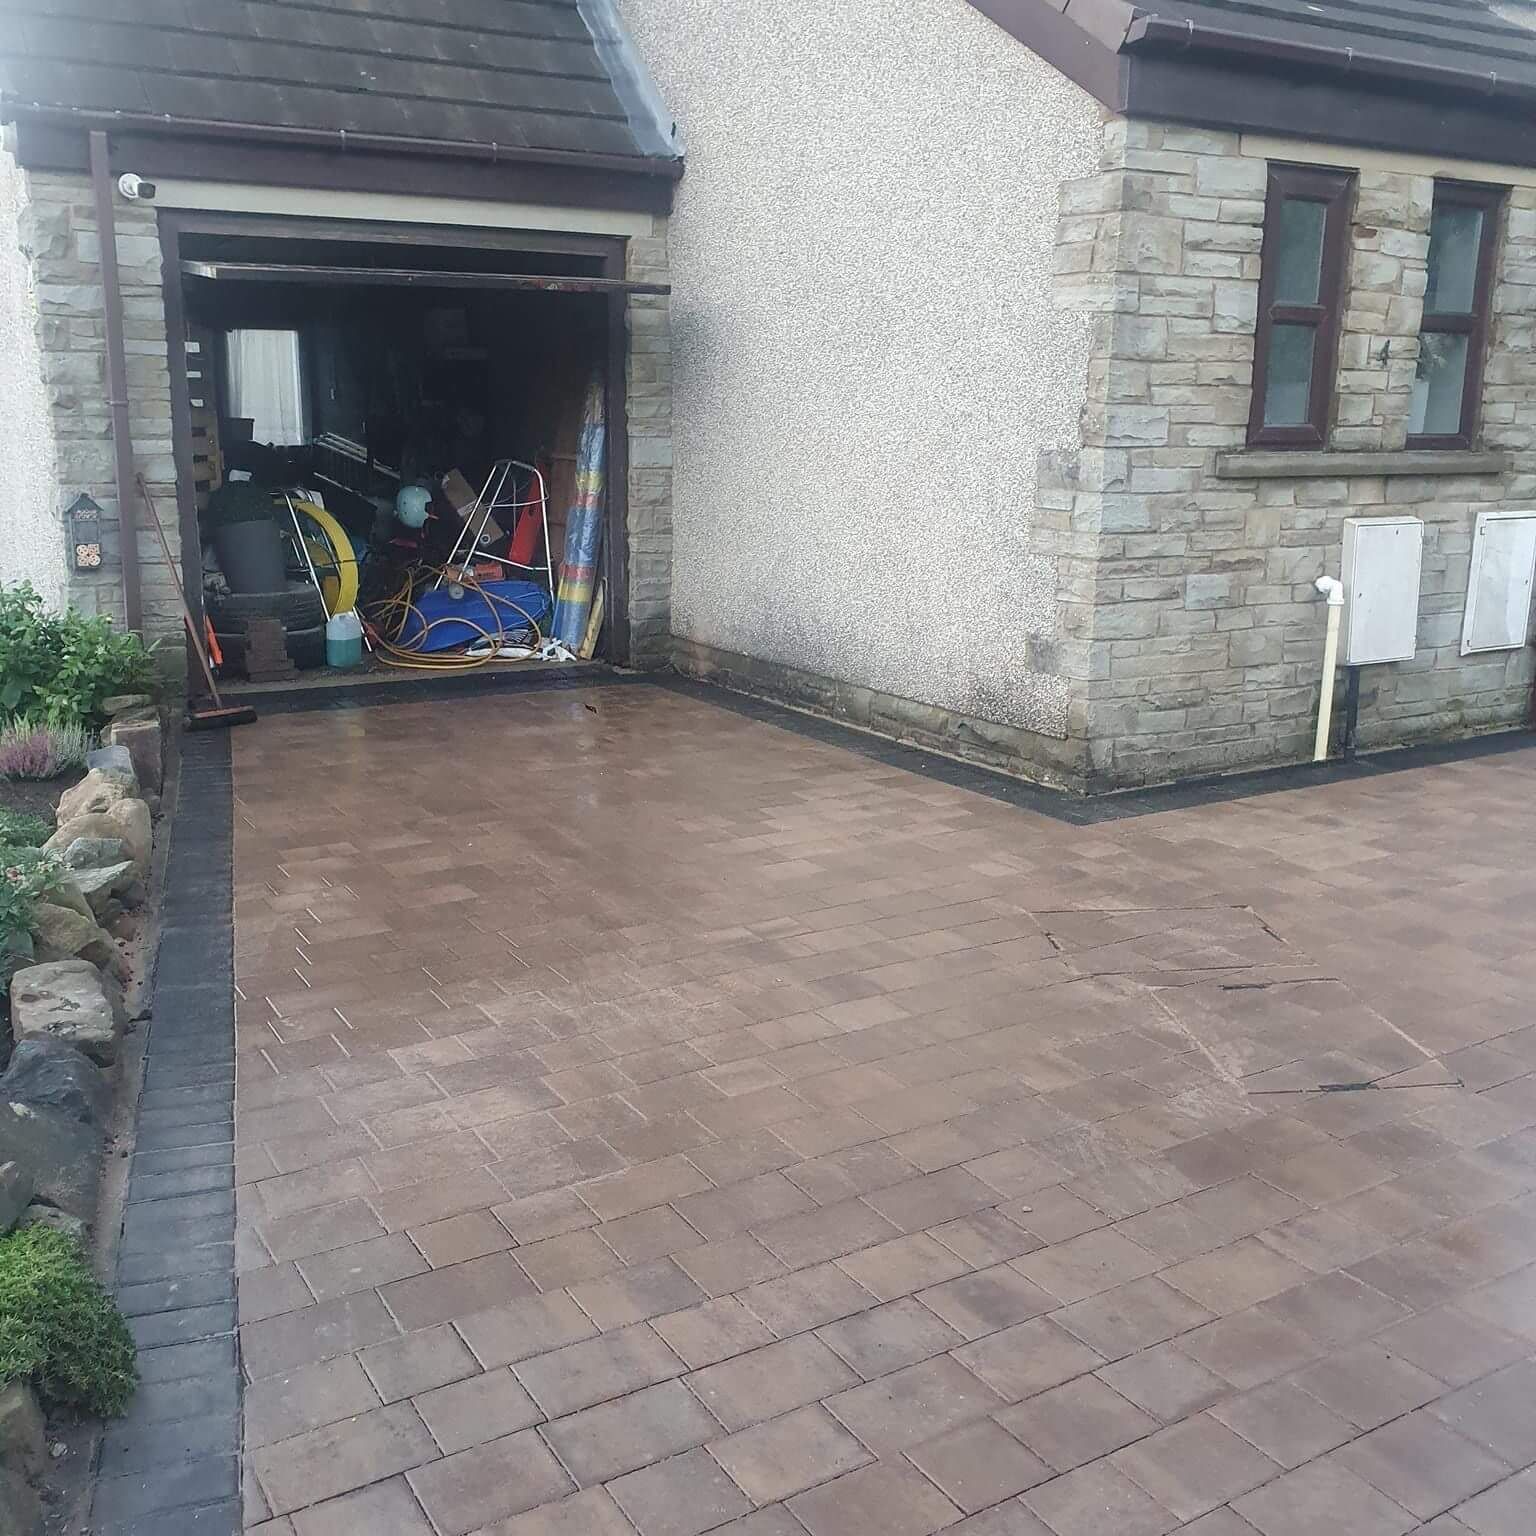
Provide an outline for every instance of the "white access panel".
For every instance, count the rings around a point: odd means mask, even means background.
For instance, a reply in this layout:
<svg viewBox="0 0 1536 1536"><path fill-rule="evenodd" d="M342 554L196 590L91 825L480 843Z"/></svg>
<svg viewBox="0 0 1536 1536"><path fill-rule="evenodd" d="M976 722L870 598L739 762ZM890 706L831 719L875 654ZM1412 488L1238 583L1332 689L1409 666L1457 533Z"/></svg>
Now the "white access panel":
<svg viewBox="0 0 1536 1536"><path fill-rule="evenodd" d="M1414 517L1345 518L1342 571L1345 594L1342 655L1344 665L1359 666L1411 659L1415 655L1422 558L1423 522Z"/></svg>
<svg viewBox="0 0 1536 1536"><path fill-rule="evenodd" d="M1524 647L1528 636L1533 585L1536 574L1536 512L1486 512L1478 514L1472 550L1460 654Z"/></svg>

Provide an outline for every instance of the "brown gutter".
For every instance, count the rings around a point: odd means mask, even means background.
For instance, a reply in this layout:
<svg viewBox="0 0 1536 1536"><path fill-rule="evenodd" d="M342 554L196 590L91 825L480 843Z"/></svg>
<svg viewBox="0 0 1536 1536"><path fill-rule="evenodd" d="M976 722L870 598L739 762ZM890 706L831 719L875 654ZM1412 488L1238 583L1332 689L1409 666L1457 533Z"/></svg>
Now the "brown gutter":
<svg viewBox="0 0 1536 1536"><path fill-rule="evenodd" d="M1451 66L1420 63L1352 47L1289 41L1236 33L1190 20L1147 14L1135 18L1126 30L1123 50L1194 51L1242 57L1273 64L1293 64L1374 79L1433 86L1441 89L1517 101L1536 101L1536 85L1500 76L1494 71L1479 72Z"/></svg>
<svg viewBox="0 0 1536 1536"><path fill-rule="evenodd" d="M84 126L92 124L149 134L237 140L376 154L400 154L486 161L495 164L528 164L628 173L677 180L683 175L682 159L605 154L371 133L356 133L343 129L321 129L162 116L155 114L48 106L26 103L13 96L0 101L4 116L25 116L42 121L63 122Z"/></svg>
<svg viewBox="0 0 1536 1536"><path fill-rule="evenodd" d="M136 528L135 474L131 436L123 318L117 257L115 219L107 133L95 129L89 133L90 165L94 194L104 306L104 323L108 369L108 402L111 414L125 621L127 630L142 631L142 604Z"/></svg>

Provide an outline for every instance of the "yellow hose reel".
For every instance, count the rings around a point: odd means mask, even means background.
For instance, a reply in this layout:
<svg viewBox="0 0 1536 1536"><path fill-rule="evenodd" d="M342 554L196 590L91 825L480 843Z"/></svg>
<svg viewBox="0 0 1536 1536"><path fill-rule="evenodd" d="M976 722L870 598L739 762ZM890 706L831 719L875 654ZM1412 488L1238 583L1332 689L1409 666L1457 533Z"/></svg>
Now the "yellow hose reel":
<svg viewBox="0 0 1536 1536"><path fill-rule="evenodd" d="M304 540L320 581L323 601L328 617L355 609L359 587L359 574L355 553L349 536L335 517L323 508L306 500L291 498L293 510L308 518L319 529L319 535Z"/></svg>

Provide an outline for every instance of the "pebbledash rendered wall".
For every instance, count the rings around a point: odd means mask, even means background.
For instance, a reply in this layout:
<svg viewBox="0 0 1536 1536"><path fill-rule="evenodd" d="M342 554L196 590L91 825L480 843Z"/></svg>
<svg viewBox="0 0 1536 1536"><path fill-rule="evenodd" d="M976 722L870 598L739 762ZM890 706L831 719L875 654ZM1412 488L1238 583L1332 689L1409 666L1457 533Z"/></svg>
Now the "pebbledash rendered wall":
<svg viewBox="0 0 1536 1536"><path fill-rule="evenodd" d="M0 150L0 427L0 580L30 580L53 603L122 619L123 605L98 243L91 184L85 176L25 172ZM637 296L630 301L627 377L629 436L629 608L633 660L637 666L659 667L671 658L671 368L668 306L665 297ZM115 200L135 463L155 495L168 540L179 561L169 366L157 217L152 205ZM158 543L141 510L138 539L146 636L175 637L183 628L178 601ZM64 512L82 491L102 506L106 564L92 574L70 570ZM630 238L626 266L633 281L668 281L666 221L657 217L652 234Z"/></svg>
<svg viewBox="0 0 1536 1536"><path fill-rule="evenodd" d="M87 177L24 171L0 148L0 270L11 274L0 283L0 343L7 353L0 367L0 418L5 424L7 468L0 472L0 573L7 582L28 579L56 606L67 602L84 613L124 617L97 227L90 183ZM178 550L171 429L170 387L158 237L152 208L119 200L116 211L131 428L138 467L156 495L172 550ZM174 635L182 628L176 596L158 543L141 521L138 540L146 635ZM94 573L71 569L65 511L82 491L101 505L105 563Z"/></svg>
<svg viewBox="0 0 1536 1536"><path fill-rule="evenodd" d="M1103 115L1090 99L962 0L862 0L856 5L793 5L753 0L723 10L716 0L622 0L625 19L662 97L679 120L687 163L670 226L675 393L675 551L672 604L678 666L753 691L767 692L941 749L1015 765L1062 749L1078 663L1060 632L1055 551L1033 534L1039 454L1075 444L1088 373L1089 317L1051 303L1059 183L1095 170Z"/></svg>
<svg viewBox="0 0 1536 1536"><path fill-rule="evenodd" d="M1364 669L1359 733L1365 746L1404 743L1517 725L1529 717L1533 671L1531 648L1461 657L1459 643L1476 513L1536 506L1536 177L1485 166L1459 168L1463 180L1511 181L1502 223L1478 447L1504 454L1504 467L1488 473L1427 474L1425 457L1404 452L1422 309L1434 173L1458 175L1458 168L1319 147L1243 143L1237 135L1118 121L1107 126L1102 170L1064 186L1057 299L1095 314L1082 447L1041 495L1080 556L1064 563L1065 629L1088 649L1087 683L1071 721L1083 788L1116 787L1308 757L1319 699L1325 610L1312 585L1319 574L1339 575L1344 517L1413 514L1426 522L1417 651L1414 660ZM1331 449L1371 455L1368 473L1338 474L1308 455L1310 473L1257 478L1242 456L1251 394L1259 258L1269 157L1304 164L1317 160L1358 169Z"/></svg>

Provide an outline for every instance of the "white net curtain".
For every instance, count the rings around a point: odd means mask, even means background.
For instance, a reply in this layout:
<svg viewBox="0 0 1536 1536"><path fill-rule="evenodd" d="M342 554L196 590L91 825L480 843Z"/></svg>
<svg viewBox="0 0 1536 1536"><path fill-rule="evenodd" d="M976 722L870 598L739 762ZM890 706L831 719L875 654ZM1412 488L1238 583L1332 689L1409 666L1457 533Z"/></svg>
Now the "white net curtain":
<svg viewBox="0 0 1536 1536"><path fill-rule="evenodd" d="M299 334L294 330L242 329L226 333L228 415L254 420L253 437L257 443L291 446L308 442L308 423Z"/></svg>

